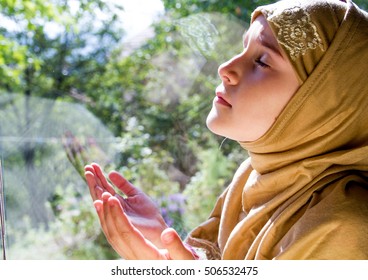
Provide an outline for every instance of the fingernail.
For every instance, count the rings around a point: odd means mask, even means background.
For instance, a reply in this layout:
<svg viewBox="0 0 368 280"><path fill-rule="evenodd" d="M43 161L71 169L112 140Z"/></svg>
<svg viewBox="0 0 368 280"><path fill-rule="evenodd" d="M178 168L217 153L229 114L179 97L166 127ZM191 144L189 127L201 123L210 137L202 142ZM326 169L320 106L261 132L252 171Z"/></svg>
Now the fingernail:
<svg viewBox="0 0 368 280"><path fill-rule="evenodd" d="M116 197L111 196L108 201L109 202L109 206L112 207L116 207L117 206L116 203L118 201Z"/></svg>
<svg viewBox="0 0 368 280"><path fill-rule="evenodd" d="M168 244L173 242L175 238L174 233L173 235L170 231L170 233L167 233L162 236L163 241L162 239L162 241L167 244Z"/></svg>
<svg viewBox="0 0 368 280"><path fill-rule="evenodd" d="M105 192L102 193L102 198L104 202L107 202L108 200L111 196L111 194L105 191Z"/></svg>
<svg viewBox="0 0 368 280"><path fill-rule="evenodd" d="M101 209L101 205L98 203L94 203L94 206L97 212L99 212Z"/></svg>

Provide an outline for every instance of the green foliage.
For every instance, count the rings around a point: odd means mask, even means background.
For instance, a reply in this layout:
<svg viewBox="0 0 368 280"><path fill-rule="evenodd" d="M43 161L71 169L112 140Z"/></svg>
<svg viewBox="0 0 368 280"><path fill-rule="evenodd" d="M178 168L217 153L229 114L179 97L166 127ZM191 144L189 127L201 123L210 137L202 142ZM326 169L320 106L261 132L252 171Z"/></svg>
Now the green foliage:
<svg viewBox="0 0 368 280"><path fill-rule="evenodd" d="M85 1L73 2L80 5L78 9L72 9L72 1L61 1L57 0L47 1L8 1L1 2L3 20L6 20L8 27L1 27L3 35L0 39L4 50L0 50L1 72L5 74L0 83L0 87L13 92L22 92L29 95L45 96L55 98L62 96L82 97L84 90L83 86L93 73L103 73L107 55L119 40L121 32L117 18L119 7L110 5L102 1ZM97 16L102 13L107 13L112 16L102 18Z"/></svg>
<svg viewBox="0 0 368 280"><path fill-rule="evenodd" d="M47 208L53 213L54 219L49 228L42 226L36 228L31 225L31 218L26 215L22 218L23 229L15 228L10 224L8 231L10 238L11 249L9 258L14 259L41 260L54 259L117 259L119 257L107 242L100 228L96 213L91 205L90 197L85 194L78 193L74 187L70 186L63 189L58 187L47 203Z"/></svg>
<svg viewBox="0 0 368 280"><path fill-rule="evenodd" d="M10 81L16 85L20 85L21 81L20 79L21 73L25 70L26 66L26 48L23 46L21 46L16 42L8 40L2 35L0 35L0 66L1 64L0 71L0 77L4 78L0 83L2 84L6 81Z"/></svg>
<svg viewBox="0 0 368 280"><path fill-rule="evenodd" d="M11 28L0 27L1 33L5 34L0 36L1 45L0 50L0 74L2 78L0 82L0 86L4 87L8 90L19 90L25 83L24 78L25 72L35 71L39 71L41 66L41 60L38 59L36 53L33 53L27 45L31 38L43 30L43 25L45 21L54 20L58 20L56 6L48 2L38 0L34 1L26 0L22 1L8 0L1 0L0 5L2 8L2 20L6 19ZM15 31L20 27L23 31Z"/></svg>
<svg viewBox="0 0 368 280"><path fill-rule="evenodd" d="M8 252L7 257L8 259L23 260L49 260L53 259L62 260L67 258L59 249L59 245L56 243L52 233L44 227L40 227L36 228L32 227L30 219L32 219L28 216L24 216L21 221L23 225L26 230L21 230L17 228L12 227L12 225L8 223L7 228L7 233L10 238L8 238Z"/></svg>
<svg viewBox="0 0 368 280"><path fill-rule="evenodd" d="M226 14L235 15L235 16L248 22L251 14L255 8L259 6L264 5L271 3L276 2L271 0L250 0L246 1L238 0L231 1L211 0L163 0L167 12L173 13L177 17L183 17L191 15L195 13L204 12L220 12ZM365 10L368 10L368 4L366 0L354 0L352 1Z"/></svg>
<svg viewBox="0 0 368 280"><path fill-rule="evenodd" d="M2 8L2 13L8 15L15 15L22 14L26 18L30 20L34 19L38 16L41 16L51 18L55 17L55 8L52 3L46 1L38 0L24 0L20 1L14 0L0 0L0 4Z"/></svg>
<svg viewBox="0 0 368 280"><path fill-rule="evenodd" d="M219 195L220 195L231 178L234 171L237 165L235 161L229 162L229 158L225 157L220 149L214 145L212 148L204 150L200 149L199 152L199 162L198 171L191 179L183 193L187 201L186 208L186 214L185 227L191 229L203 222L207 219Z"/></svg>
<svg viewBox="0 0 368 280"><path fill-rule="evenodd" d="M65 189L57 188L54 193L49 199L49 204L55 217L55 221L51 226L50 230L55 240L59 247L59 251L63 252L67 259L115 259L120 257L112 250L101 230L98 220L96 219L97 215L91 205L91 199L87 193L83 193L77 192L74 188L70 187Z"/></svg>
<svg viewBox="0 0 368 280"><path fill-rule="evenodd" d="M206 12L218 12L229 15L234 15L240 19L244 20L248 22L251 14L255 8L255 7L272 2L273 1L257 0L251 0L247 1L237 0L233 1L209 0L163 0L165 7L168 12L172 12L176 17L184 17L195 13Z"/></svg>
<svg viewBox="0 0 368 280"><path fill-rule="evenodd" d="M353 2L355 3L361 8L368 12L368 2L365 0L354 0Z"/></svg>

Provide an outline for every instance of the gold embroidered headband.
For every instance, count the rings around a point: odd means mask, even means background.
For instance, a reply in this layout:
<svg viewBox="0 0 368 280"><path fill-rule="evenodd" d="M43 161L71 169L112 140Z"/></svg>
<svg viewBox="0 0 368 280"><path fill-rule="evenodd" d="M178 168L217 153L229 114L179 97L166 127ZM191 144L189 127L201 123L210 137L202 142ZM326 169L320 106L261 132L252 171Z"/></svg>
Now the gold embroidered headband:
<svg viewBox="0 0 368 280"><path fill-rule="evenodd" d="M330 45L345 15L346 9L346 4L339 0L283 0L273 4L259 7L252 13L252 23L257 16L262 14L267 20L280 45L293 65L301 82L304 82L312 72Z"/></svg>

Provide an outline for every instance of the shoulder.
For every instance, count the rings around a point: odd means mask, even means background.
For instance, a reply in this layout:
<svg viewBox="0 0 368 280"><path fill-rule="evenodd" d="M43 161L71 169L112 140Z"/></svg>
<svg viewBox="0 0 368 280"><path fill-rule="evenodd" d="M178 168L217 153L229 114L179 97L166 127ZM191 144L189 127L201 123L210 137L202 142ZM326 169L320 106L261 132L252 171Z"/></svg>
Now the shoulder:
<svg viewBox="0 0 368 280"><path fill-rule="evenodd" d="M305 214L306 218L318 218L318 222L329 223L332 221L338 222L344 225L354 224L356 222L368 223L368 185L352 182L344 183L343 183L328 187L319 192L316 192L311 199Z"/></svg>
<svg viewBox="0 0 368 280"><path fill-rule="evenodd" d="M315 193L310 200L303 213L298 220L290 229L281 242L286 250L281 258L296 259L368 259L368 190L367 186L355 184L339 185Z"/></svg>

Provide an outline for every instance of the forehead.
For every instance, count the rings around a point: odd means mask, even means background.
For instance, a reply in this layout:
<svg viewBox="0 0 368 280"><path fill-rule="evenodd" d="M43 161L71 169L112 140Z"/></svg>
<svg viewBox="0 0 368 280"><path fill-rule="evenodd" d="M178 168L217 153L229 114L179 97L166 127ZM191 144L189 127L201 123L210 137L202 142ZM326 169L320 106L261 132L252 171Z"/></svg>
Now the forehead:
<svg viewBox="0 0 368 280"><path fill-rule="evenodd" d="M249 29L245 31L243 35L243 39L249 39L250 36L261 37L269 41L273 41L273 42L277 43L276 37L274 36L272 31L267 21L263 15L259 15L251 24Z"/></svg>
<svg viewBox="0 0 368 280"><path fill-rule="evenodd" d="M248 30L243 34L243 38L244 46L250 40L254 40L261 44L262 45L281 55L282 52L278 42L269 25L267 21L263 15L259 15L253 22Z"/></svg>

